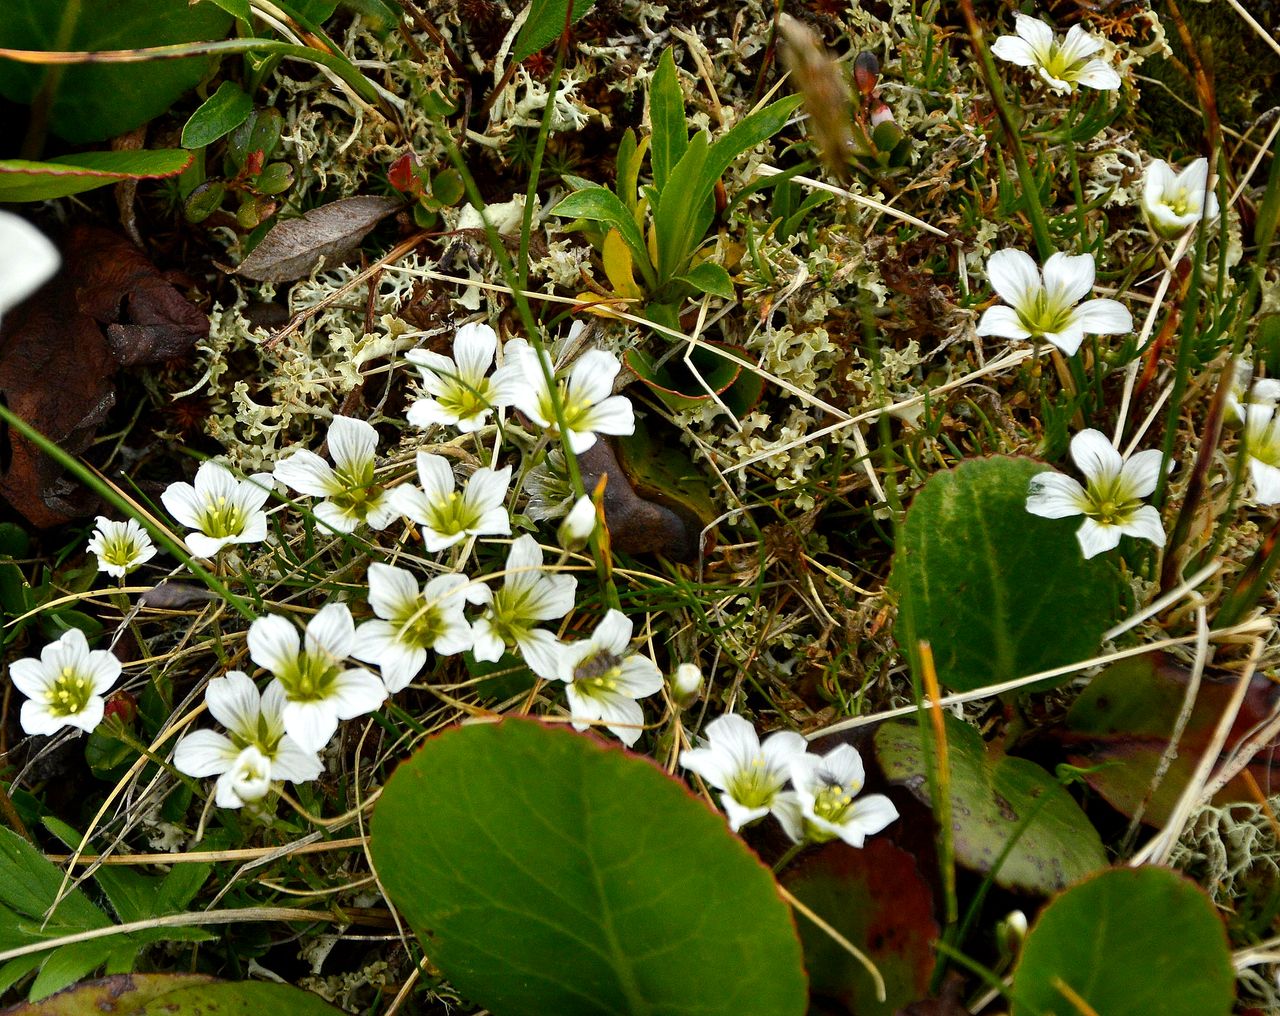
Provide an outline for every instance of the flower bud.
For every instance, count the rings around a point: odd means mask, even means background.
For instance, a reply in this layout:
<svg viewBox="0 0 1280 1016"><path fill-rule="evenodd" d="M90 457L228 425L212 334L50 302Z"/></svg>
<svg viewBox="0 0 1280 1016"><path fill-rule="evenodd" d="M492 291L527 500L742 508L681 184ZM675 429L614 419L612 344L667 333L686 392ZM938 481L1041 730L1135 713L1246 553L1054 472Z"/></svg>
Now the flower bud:
<svg viewBox="0 0 1280 1016"><path fill-rule="evenodd" d="M878 59L873 52L864 51L859 53L854 64L854 74L855 82L859 90L864 97L870 97L877 85L880 69Z"/></svg>
<svg viewBox="0 0 1280 1016"><path fill-rule="evenodd" d="M595 506L590 497L584 495L577 500L568 514L560 524L557 533L558 542L567 551L581 550L588 542L595 528L597 519Z"/></svg>
<svg viewBox="0 0 1280 1016"><path fill-rule="evenodd" d="M1016 956L1020 950L1027 933L1028 925L1026 916L1021 910L1013 910L997 925L997 939L1002 953L1009 956Z"/></svg>
<svg viewBox="0 0 1280 1016"><path fill-rule="evenodd" d="M678 704L685 705L693 701L700 692L704 677L696 664L686 662L679 665L670 678L671 691Z"/></svg>

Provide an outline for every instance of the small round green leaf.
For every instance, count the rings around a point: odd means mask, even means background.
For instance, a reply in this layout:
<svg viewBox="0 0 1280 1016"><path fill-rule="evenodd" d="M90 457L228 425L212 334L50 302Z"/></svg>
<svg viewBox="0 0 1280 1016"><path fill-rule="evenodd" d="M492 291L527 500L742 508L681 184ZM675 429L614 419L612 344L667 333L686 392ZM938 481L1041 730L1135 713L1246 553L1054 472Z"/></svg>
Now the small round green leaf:
<svg viewBox="0 0 1280 1016"><path fill-rule="evenodd" d="M229 133L246 120L253 111L253 100L234 82L224 81L213 95L208 98L190 117L182 130L181 143L184 148L191 149L202 148Z"/></svg>
<svg viewBox="0 0 1280 1016"><path fill-rule="evenodd" d="M498 724L458 727L429 740L388 782L373 817L372 853L382 884L417 934L431 960L460 991L499 1016L594 1016L598 1014L798 1016L807 1009L800 941L770 873L714 813L651 763L591 738L529 721L508 719Z"/></svg>
<svg viewBox="0 0 1280 1016"><path fill-rule="evenodd" d="M1224 926L1204 893L1188 880L1165 868L1111 869L1071 887L1047 905L1027 938L1013 980L1013 1016L1073 1016L1086 1010L1102 1014L1159 1013L1163 1016L1225 1016L1232 1011L1234 975ZM1088 1009L1069 999L1073 993Z"/></svg>
<svg viewBox="0 0 1280 1016"><path fill-rule="evenodd" d="M991 872L1009 844L1013 843L993 877L997 884L1013 889L1048 894L1106 865L1106 856L1098 833L1070 795L1044 769L1028 760L1010 757L993 748L989 750L973 726L944 713L951 784L950 793L956 860L966 867L984 874ZM917 724L886 722L874 734L875 756L888 780L904 785L927 805L932 806L928 781L930 759Z"/></svg>
<svg viewBox="0 0 1280 1016"><path fill-rule="evenodd" d="M897 640L914 659L919 640L931 643L940 682L950 689L968 691L1089 658L1097 650L1102 635L1117 614L1118 586L1113 567L1102 557L1085 560L1074 534L1080 519L1050 520L1031 515L1025 508L1029 480L1049 467L1026 458L994 457L969 461L947 472L935 474L917 494L901 529L890 584L901 595Z"/></svg>

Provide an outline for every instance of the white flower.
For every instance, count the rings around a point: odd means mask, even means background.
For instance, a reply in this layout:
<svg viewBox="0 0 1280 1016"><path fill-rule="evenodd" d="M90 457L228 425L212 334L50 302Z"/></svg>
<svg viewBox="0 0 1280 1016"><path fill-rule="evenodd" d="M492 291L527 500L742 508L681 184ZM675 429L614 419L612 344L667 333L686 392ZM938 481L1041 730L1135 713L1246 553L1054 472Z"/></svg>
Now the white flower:
<svg viewBox="0 0 1280 1016"><path fill-rule="evenodd" d="M643 712L637 700L661 690L663 682L661 673L653 661L638 653L628 654L633 628L632 622L620 611L610 608L589 638L565 645L560 654L558 676L567 683L567 694L576 730L586 730L592 720L599 720L629 748L641 735L644 721Z"/></svg>
<svg viewBox="0 0 1280 1016"><path fill-rule="evenodd" d="M192 554L199 558L211 558L227 545L258 542L266 538L268 521L262 507L273 487L272 474L259 473L239 482L225 466L206 460L197 471L193 485L182 482L172 483L161 495L162 502L173 517L183 525L196 531L187 535L186 542Z"/></svg>
<svg viewBox="0 0 1280 1016"><path fill-rule="evenodd" d="M406 353L406 359L419 368L423 387L431 397L415 401L407 411L408 423L424 429L434 425L455 425L461 433L473 432L482 428L493 408L511 406L520 381L519 365L509 361L489 376L487 372L494 362L498 339L493 329L484 323L464 324L456 333L453 345L453 359L427 350L415 349Z"/></svg>
<svg viewBox="0 0 1280 1016"><path fill-rule="evenodd" d="M989 50L993 55L1021 66L1034 68L1051 90L1058 92L1074 91L1077 85L1103 90L1119 89L1121 82L1119 74L1103 60L1091 57L1103 48L1103 43L1089 34L1078 24L1070 29L1064 41L1059 43L1050 26L1044 22L1020 13L1015 13L1017 35L999 37Z"/></svg>
<svg viewBox="0 0 1280 1016"><path fill-rule="evenodd" d="M314 453L305 449L295 450L276 464L273 474L276 479L302 494L327 499L313 506L314 515L321 523L338 532L351 533L362 521L375 530L382 530L398 516L388 492L375 482L376 451L378 438L375 428L366 421L335 414L328 430L327 443L336 468Z"/></svg>
<svg viewBox="0 0 1280 1016"><path fill-rule="evenodd" d="M24 219L10 212L0 211L0 316L32 294L57 271L61 261L58 251L46 236Z"/></svg>
<svg viewBox="0 0 1280 1016"><path fill-rule="evenodd" d="M282 718L285 732L305 751L317 752L332 738L339 722L373 711L384 701L387 691L382 681L364 668L344 668L343 661L350 655L355 643L354 623L347 605L335 602L320 609L307 624L304 645L295 626L283 616L271 615L253 621L247 636L250 658L273 675L283 694Z"/></svg>
<svg viewBox="0 0 1280 1016"><path fill-rule="evenodd" d="M1122 535L1130 535L1163 546L1166 538L1157 508L1140 503L1156 489L1162 453L1155 449L1139 452L1125 461L1101 432L1089 428L1077 434L1070 443L1071 456L1085 477L1086 486L1082 487L1075 479L1057 472L1042 472L1032 477L1025 508L1034 515L1054 519L1083 514L1086 518L1076 534L1086 559L1117 547Z"/></svg>
<svg viewBox="0 0 1280 1016"><path fill-rule="evenodd" d="M426 551L436 553L460 542L468 535L510 535L510 520L504 504L511 473L509 466L497 471L483 466L472 474L461 494L455 490L455 477L448 460L441 456L419 451L417 455L417 468L422 487L404 486L393 489L393 501L397 510L421 526Z"/></svg>
<svg viewBox="0 0 1280 1016"><path fill-rule="evenodd" d="M134 518L122 522L110 520L103 516L98 516L94 533L88 541L87 549L97 557L99 570L121 579L130 572L155 556L157 552L148 534Z"/></svg>
<svg viewBox="0 0 1280 1016"><path fill-rule="evenodd" d="M265 796L273 780L301 783L316 779L324 769L316 753L305 751L285 733L283 711L285 704L283 687L274 681L263 695L244 672L232 671L208 684L205 697L208 710L228 731L227 736L211 730L198 730L184 737L176 746L173 761L176 768L193 777L217 776L215 803L222 808L237 808Z"/></svg>
<svg viewBox="0 0 1280 1016"><path fill-rule="evenodd" d="M1228 420L1239 423L1245 423L1248 405L1259 405L1267 407L1273 407L1280 403L1280 380L1260 378L1256 380L1252 380L1252 367L1248 362L1240 361L1235 364L1232 386L1226 397L1226 416Z"/></svg>
<svg viewBox="0 0 1280 1016"><path fill-rule="evenodd" d="M404 569L375 562L368 567L369 602L377 618L362 623L356 631L352 655L361 661L379 665L388 692L395 693L407 686L426 664L428 648L443 656L468 651L473 643L472 629L464 616L466 576L459 574L442 575L432 579L420 590L414 576Z"/></svg>
<svg viewBox="0 0 1280 1016"><path fill-rule="evenodd" d="M596 442L596 434L629 435L635 431L634 413L630 401L624 396L611 394L614 381L621 368L619 360L610 352L591 348L575 359L567 379L559 375L556 380L570 447L575 454L583 453ZM514 339L506 345L506 354L510 361L519 365L520 382L512 403L533 422L558 435L558 430L551 392L535 351L523 339ZM551 357L543 350L542 360L551 372Z"/></svg>
<svg viewBox="0 0 1280 1016"><path fill-rule="evenodd" d="M506 574L502 587L495 592L485 584L474 593L475 601L489 605L486 613L473 624L475 659L485 662L497 662L506 648L518 648L529 667L540 677L551 681L559 676L559 659L563 646L550 631L533 627L537 622L563 617L573 606L577 580L573 576L543 572L543 553L534 537L526 534L513 541L506 563Z"/></svg>
<svg viewBox="0 0 1280 1016"><path fill-rule="evenodd" d="M987 263L987 273L994 290L1010 306L998 305L985 310L976 330L979 336L992 335L1014 339L1043 338L1071 356L1078 350L1086 334L1125 334L1133 329L1132 315L1121 303L1110 299L1093 299L1076 306L1093 288L1095 265L1092 254L1072 256L1056 252L1046 260L1042 278L1034 260L1024 251L1005 249L993 253Z"/></svg>
<svg viewBox="0 0 1280 1016"><path fill-rule="evenodd" d="M771 811L777 814L789 806L795 794L781 790L789 778L791 761L807 752L807 743L801 735L787 731L774 732L762 745L755 730L749 721L735 714L726 714L707 724L705 737L699 747L681 752L679 763L722 791L721 802L726 811L730 826L734 831L763 817Z"/></svg>
<svg viewBox="0 0 1280 1016"><path fill-rule="evenodd" d="M1158 234L1167 239L1174 238L1202 220L1212 221L1217 217L1219 208L1217 197L1208 187L1208 160L1200 157L1176 175L1168 163L1159 159L1154 160L1145 171L1141 206L1147 221Z"/></svg>
<svg viewBox="0 0 1280 1016"><path fill-rule="evenodd" d="M1280 504L1280 418L1275 405L1246 404L1245 438L1250 472L1254 487L1254 501L1260 505Z"/></svg>
<svg viewBox="0 0 1280 1016"><path fill-rule="evenodd" d="M557 540L566 551L580 550L588 543L596 527L597 521L596 507L590 496L584 495L576 500L572 508L557 528Z"/></svg>
<svg viewBox="0 0 1280 1016"><path fill-rule="evenodd" d="M20 720L23 730L30 735L51 735L64 726L73 726L88 732L94 730L103 718L105 706L103 695L117 680L122 669L115 656L104 650L90 650L83 632L75 628L67 630L57 641L44 646L39 659L27 658L16 661L10 666L10 676L14 685L28 699L21 705Z"/></svg>
<svg viewBox="0 0 1280 1016"><path fill-rule="evenodd" d="M879 794L857 797L865 782L864 768L859 753L851 745L841 744L823 757L807 754L794 757L790 763L790 776L795 792L776 813L786 832L796 842L807 841L819 843L838 838L856 848L863 847L866 837L882 830L899 817L896 807L886 796Z"/></svg>

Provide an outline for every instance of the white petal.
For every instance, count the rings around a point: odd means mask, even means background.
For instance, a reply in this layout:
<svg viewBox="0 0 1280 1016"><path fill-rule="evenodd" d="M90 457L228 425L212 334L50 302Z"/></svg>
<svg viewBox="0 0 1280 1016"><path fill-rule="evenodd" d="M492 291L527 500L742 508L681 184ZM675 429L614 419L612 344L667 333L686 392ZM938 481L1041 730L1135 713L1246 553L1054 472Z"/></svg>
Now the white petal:
<svg viewBox="0 0 1280 1016"><path fill-rule="evenodd" d="M485 467L478 469L467 482L463 497L464 504L475 510L488 510L495 506L501 507L506 495L511 475L511 467L507 466L499 470L495 470ZM511 532L508 525L506 533Z"/></svg>
<svg viewBox="0 0 1280 1016"><path fill-rule="evenodd" d="M1079 84L1099 90L1115 90L1120 88L1121 79L1117 71L1101 59L1095 59L1089 61L1082 69L1077 72L1076 79Z"/></svg>
<svg viewBox="0 0 1280 1016"><path fill-rule="evenodd" d="M841 744L822 757L822 768L840 784L856 793L865 784L865 770L859 752L849 744Z"/></svg>
<svg viewBox="0 0 1280 1016"><path fill-rule="evenodd" d="M524 661L534 673L545 680L556 680L558 674L562 645L552 632L542 629L534 629L516 639Z"/></svg>
<svg viewBox="0 0 1280 1016"><path fill-rule="evenodd" d="M1147 168L1144 177L1143 199L1145 203L1153 205L1162 203L1165 196L1175 191L1177 178L1169 163L1160 159L1154 159Z"/></svg>
<svg viewBox="0 0 1280 1016"><path fill-rule="evenodd" d="M323 501L314 505L312 512L318 524L329 530L341 533L352 533L358 528L360 521L348 508L341 508L331 501Z"/></svg>
<svg viewBox="0 0 1280 1016"><path fill-rule="evenodd" d="M1078 351L1085 337L1084 329L1071 320L1058 332L1047 332L1041 337L1063 352L1066 356L1072 356Z"/></svg>
<svg viewBox="0 0 1280 1016"><path fill-rule="evenodd" d="M369 603L377 616L389 620L418 600L419 590L415 577L408 570L374 561L369 567L367 577L369 588Z"/></svg>
<svg viewBox="0 0 1280 1016"><path fill-rule="evenodd" d="M287 701L283 711L283 721L288 735L303 751L318 752L327 744L337 730L338 718L333 704L327 700L309 702Z"/></svg>
<svg viewBox="0 0 1280 1016"><path fill-rule="evenodd" d="M40 660L32 658L23 658L11 664L9 672L12 682L25 697L32 698L42 696L52 682L52 673L50 679L45 679L46 669Z"/></svg>
<svg viewBox="0 0 1280 1016"><path fill-rule="evenodd" d="M1016 308L1030 307L1042 287L1039 270L1034 260L1024 251L1013 249L1003 249L992 254L986 264L988 278L995 292L1007 303Z"/></svg>
<svg viewBox="0 0 1280 1016"><path fill-rule="evenodd" d="M1091 518L1086 518L1077 532L1077 538L1086 559L1111 550L1118 546L1122 533L1120 527L1112 525L1103 525Z"/></svg>
<svg viewBox="0 0 1280 1016"><path fill-rule="evenodd" d="M1133 330L1133 321L1131 313L1123 304L1111 299L1092 299L1078 306L1072 313L1072 321L1088 334L1108 335L1113 334L1127 334Z"/></svg>
<svg viewBox="0 0 1280 1016"><path fill-rule="evenodd" d="M217 775L227 771L234 763L239 753L234 744L225 736L210 730L197 730L181 739L174 749L173 764L178 770L190 776L200 778Z"/></svg>
<svg viewBox="0 0 1280 1016"><path fill-rule="evenodd" d="M328 432L328 444L330 455L339 469L350 475L359 475L362 470L368 468L375 460L378 437L376 429L368 422L340 415L335 415Z"/></svg>
<svg viewBox="0 0 1280 1016"><path fill-rule="evenodd" d="M775 797L769 810L773 813L783 827L784 831L793 842L800 843L804 838L804 814L798 796L791 792L780 792Z"/></svg>
<svg viewBox="0 0 1280 1016"><path fill-rule="evenodd" d="M1124 464L1121 475L1121 493L1123 497L1141 499L1150 496L1156 488L1160 473L1160 466L1163 456L1161 451L1153 449L1134 454Z"/></svg>
<svg viewBox="0 0 1280 1016"><path fill-rule="evenodd" d="M581 455L593 447L597 439L595 433L590 431L577 431L570 429L566 435L570 448L575 455Z"/></svg>
<svg viewBox="0 0 1280 1016"><path fill-rule="evenodd" d="M307 449L299 449L276 463L273 473L274 477L294 490L310 496L325 496L343 491L343 485L336 475L332 467L319 456Z"/></svg>
<svg viewBox="0 0 1280 1016"><path fill-rule="evenodd" d="M590 639L592 646L598 649L605 649L617 656L623 656L629 647L634 628L631 620L621 611L611 608L600 621Z"/></svg>
<svg viewBox="0 0 1280 1016"><path fill-rule="evenodd" d="M198 527L201 514L204 508L204 503L191 485L183 482L176 482L169 485L161 495L162 503L171 516L183 526L194 529Z"/></svg>
<svg viewBox="0 0 1280 1016"><path fill-rule="evenodd" d="M634 700L622 695L606 695L598 701L601 714L599 718L604 721L606 728L614 734L628 747L632 747L643 733L644 717L642 707Z"/></svg>
<svg viewBox="0 0 1280 1016"><path fill-rule="evenodd" d="M278 745L272 763L272 775L274 779L285 780L296 784L316 779L323 773L324 767L318 756L313 752L304 751L286 735Z"/></svg>
<svg viewBox="0 0 1280 1016"><path fill-rule="evenodd" d="M447 410L438 402L433 399L421 399L413 402L407 411L406 419L412 426L423 429L438 425L451 425L458 422L457 414Z"/></svg>
<svg viewBox="0 0 1280 1016"><path fill-rule="evenodd" d="M1144 505L1134 511L1129 520L1119 527L1122 533L1141 539L1147 540L1159 547L1163 547L1165 543L1165 535L1160 514L1154 506Z"/></svg>
<svg viewBox="0 0 1280 1016"><path fill-rule="evenodd" d="M611 353L598 349L591 349L582 354L574 363L567 383L565 400L568 407L578 407L598 403L611 396L613 383L620 370L620 361Z"/></svg>
<svg viewBox="0 0 1280 1016"><path fill-rule="evenodd" d="M247 637L247 641L250 657L259 666L275 674L287 669L296 662L301 646L299 632L291 622L279 615L268 615L257 619L251 624Z"/></svg>
<svg viewBox="0 0 1280 1016"><path fill-rule="evenodd" d="M1250 455L1249 462L1250 473L1254 486L1254 502L1260 505L1270 505L1280 503L1280 468L1268 464Z"/></svg>
<svg viewBox="0 0 1280 1016"><path fill-rule="evenodd" d="M843 841L857 848L861 848L867 836L880 832L899 817L898 811L888 797L878 794L872 794L858 800L852 805L837 833Z"/></svg>
<svg viewBox="0 0 1280 1016"><path fill-rule="evenodd" d="M383 702L387 695L387 688L384 682L367 670L357 668L344 671L335 678L330 697L339 719L351 719L376 710Z"/></svg>
<svg viewBox="0 0 1280 1016"><path fill-rule="evenodd" d="M633 699L642 698L656 693L663 687L664 681L660 670L652 660L640 654L634 654L624 659L617 681L617 691Z"/></svg>
<svg viewBox="0 0 1280 1016"><path fill-rule="evenodd" d="M1084 488L1075 479L1060 473L1048 471L1034 475L1029 485L1026 511L1037 516L1052 519L1062 518L1082 514L1089 504Z"/></svg>
<svg viewBox="0 0 1280 1016"><path fill-rule="evenodd" d="M494 360L498 341L496 333L489 325L481 323L465 324L457 330L453 346L454 355L460 379L473 386L485 375Z"/></svg>
<svg viewBox="0 0 1280 1016"><path fill-rule="evenodd" d="M57 271L61 260L56 248L45 235L21 217L10 212L0 211L0 315L23 301Z"/></svg>
<svg viewBox="0 0 1280 1016"><path fill-rule="evenodd" d="M261 696L254 682L242 671L230 671L224 677L212 680L207 687L205 697L209 712L222 726L247 740L253 740L257 735L258 718L261 711Z"/></svg>
<svg viewBox="0 0 1280 1016"><path fill-rule="evenodd" d="M742 805L725 792L720 799L725 810L730 828L736 832L745 826L769 814L771 807L765 806L749 808ZM776 797L773 806L777 808L778 804Z"/></svg>
<svg viewBox="0 0 1280 1016"><path fill-rule="evenodd" d="M447 459L441 456L419 451L416 462L423 493L428 503L436 504L446 500L455 488L454 473Z"/></svg>
<svg viewBox="0 0 1280 1016"><path fill-rule="evenodd" d="M1023 67L1029 67L1035 65L1038 61L1037 55L1030 45L1023 39L1016 36L1001 36L990 46L990 52L996 57Z"/></svg>
<svg viewBox="0 0 1280 1016"><path fill-rule="evenodd" d="M53 716L44 700L28 699L21 705L20 716L20 724L24 732L33 736L47 736L58 732L66 723L65 718Z"/></svg>
<svg viewBox="0 0 1280 1016"><path fill-rule="evenodd" d="M322 651L337 660L345 659L349 655L354 638L354 622L349 609L344 603L333 603L321 608L307 624L305 641L308 654Z"/></svg>
<svg viewBox="0 0 1280 1016"><path fill-rule="evenodd" d="M472 626L474 639L472 652L476 660L482 662L496 662L501 659L505 651L505 645L501 638L494 632L489 619L481 617Z"/></svg>
<svg viewBox="0 0 1280 1016"><path fill-rule="evenodd" d="M399 692L412 683L421 671L427 660L428 655L426 649L418 647L408 647L395 641L386 645L377 658L367 661L376 663L379 667L383 683L387 692L393 694Z"/></svg>
<svg viewBox="0 0 1280 1016"><path fill-rule="evenodd" d="M1018 313L1011 307L1004 305L996 305L987 309L983 314L975 330L978 336L994 336L1015 339L1024 339L1031 337L1031 332L1024 327Z"/></svg>
<svg viewBox="0 0 1280 1016"><path fill-rule="evenodd" d="M1015 29L1018 35L1032 46L1038 54L1044 54L1048 52L1054 41L1054 35L1050 26L1043 21L1015 11Z"/></svg>
<svg viewBox="0 0 1280 1016"><path fill-rule="evenodd" d="M1095 277L1095 263L1092 254L1073 255L1059 252L1052 255L1046 260L1043 271L1044 286L1051 303L1060 306L1074 305L1091 292Z"/></svg>
<svg viewBox="0 0 1280 1016"><path fill-rule="evenodd" d="M1103 48L1103 44L1100 40L1086 32L1081 25L1075 24L1068 32L1060 51L1066 63L1071 65L1097 52Z"/></svg>
<svg viewBox="0 0 1280 1016"><path fill-rule="evenodd" d="M507 576L507 581L519 573L540 571L543 563L543 555L541 549L533 535L525 534L513 541L506 562L506 570L514 575Z"/></svg>
<svg viewBox="0 0 1280 1016"><path fill-rule="evenodd" d="M253 744L241 751L234 764L217 782L216 803L223 807L238 807L243 803L259 800L270 790L272 762Z"/></svg>
<svg viewBox="0 0 1280 1016"><path fill-rule="evenodd" d="M398 644L396 628L389 621L378 619L363 621L356 629L350 654L353 658L380 666L386 654L395 651Z"/></svg>
<svg viewBox="0 0 1280 1016"><path fill-rule="evenodd" d="M632 435L635 431L635 419L632 404L626 396L619 395L610 397L595 405L577 420L574 430L586 430L597 434L620 435Z"/></svg>
<svg viewBox="0 0 1280 1016"><path fill-rule="evenodd" d="M1123 461L1119 453L1102 433L1095 429L1086 429L1076 434L1071 441L1070 450L1072 458L1090 485L1097 483L1108 483L1114 478L1120 475L1123 467Z"/></svg>
<svg viewBox="0 0 1280 1016"><path fill-rule="evenodd" d="M802 735L789 731L778 731L766 738L760 747L768 767L785 773L793 759L806 754L809 744Z"/></svg>

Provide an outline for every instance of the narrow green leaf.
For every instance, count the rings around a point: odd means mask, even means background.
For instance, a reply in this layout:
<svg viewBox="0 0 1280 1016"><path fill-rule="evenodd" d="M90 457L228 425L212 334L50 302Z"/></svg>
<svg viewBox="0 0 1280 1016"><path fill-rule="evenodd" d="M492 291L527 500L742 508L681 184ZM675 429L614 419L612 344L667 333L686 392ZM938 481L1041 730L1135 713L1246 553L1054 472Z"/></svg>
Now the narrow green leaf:
<svg viewBox="0 0 1280 1016"><path fill-rule="evenodd" d="M212 3L226 12L246 23L250 23L251 15L249 0L195 0L196 3L205 2Z"/></svg>
<svg viewBox="0 0 1280 1016"><path fill-rule="evenodd" d="M71 985L100 968L119 943L110 937L68 944L55 949L45 960L28 993L29 1000L36 1002Z"/></svg>
<svg viewBox="0 0 1280 1016"><path fill-rule="evenodd" d="M183 148L191 149L202 148L229 133L246 120L253 111L253 100L234 82L224 81L213 95L208 98L192 115L183 127L181 141Z"/></svg>
<svg viewBox="0 0 1280 1016"><path fill-rule="evenodd" d="M635 263L651 286L653 281L649 257L640 229L633 216L619 198L605 187L594 186L571 193L552 209L552 214L568 218L581 218L603 222L617 229L634 256Z"/></svg>
<svg viewBox="0 0 1280 1016"><path fill-rule="evenodd" d="M49 861L27 841L7 828L0 827L0 902L25 917L41 919L58 894L63 882L63 872ZM73 890L63 897L52 919L39 937L53 937L69 930L78 931L109 926L110 922L104 913L91 903L81 891Z"/></svg>
<svg viewBox="0 0 1280 1016"><path fill-rule="evenodd" d="M662 54L649 90L649 111L652 134L651 163L656 188L661 192L665 187L673 168L680 160L688 145L689 133L684 106L684 98L674 61L673 49L669 46Z"/></svg>
<svg viewBox="0 0 1280 1016"><path fill-rule="evenodd" d="M34 201L66 196L131 179L152 179L178 175L192 162L193 153L177 149L159 149L146 151L117 151L89 152L60 157L44 162L21 160L0 160L0 202Z"/></svg>
<svg viewBox="0 0 1280 1016"><path fill-rule="evenodd" d="M566 0L531 0L527 17L518 35L510 59L517 64L558 38L566 26L566 14L569 24L576 23L594 4L595 0L573 0L571 15Z"/></svg>
<svg viewBox="0 0 1280 1016"><path fill-rule="evenodd" d="M678 279L686 282L698 291L731 300L734 296L733 284L729 274L723 266L711 261L703 261Z"/></svg>
<svg viewBox="0 0 1280 1016"><path fill-rule="evenodd" d="M658 195L658 203L654 210L654 224L657 240L657 275L660 282L666 282L683 272L707 229L712 215L711 193L716 177L712 177L709 185L704 186L709 145L707 133L700 131L694 136L680 160L673 169L666 188Z"/></svg>
<svg viewBox="0 0 1280 1016"><path fill-rule="evenodd" d="M1013 1016L1040 1016L1047 1013L1159 1013L1163 1016L1225 1016L1233 1010L1234 974L1224 923L1203 891L1181 875L1160 867L1110 869L1069 888L1042 910L1023 947L1013 979ZM1069 998L1064 987L1080 1000Z"/></svg>
<svg viewBox="0 0 1280 1016"><path fill-rule="evenodd" d="M470 999L501 1016L581 1016L697 1013L701 1016L800 1016L808 1003L798 938L770 873L716 814L650 762L589 737L526 720L506 719L499 723L454 728L432 738L389 779L373 817L371 850L383 885L445 977Z"/></svg>
<svg viewBox="0 0 1280 1016"><path fill-rule="evenodd" d="M782 129L802 101L802 96L789 96L749 115L713 143L708 153L705 171L707 175L702 182L708 193L725 170L744 152L771 137Z"/></svg>

